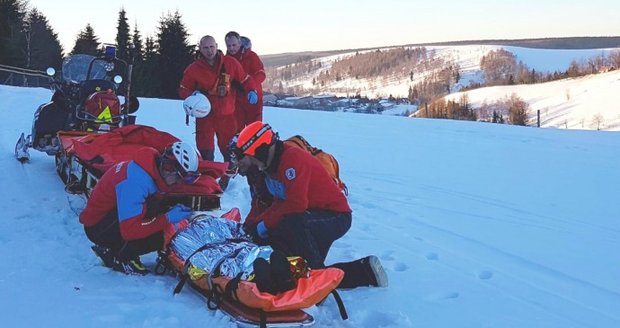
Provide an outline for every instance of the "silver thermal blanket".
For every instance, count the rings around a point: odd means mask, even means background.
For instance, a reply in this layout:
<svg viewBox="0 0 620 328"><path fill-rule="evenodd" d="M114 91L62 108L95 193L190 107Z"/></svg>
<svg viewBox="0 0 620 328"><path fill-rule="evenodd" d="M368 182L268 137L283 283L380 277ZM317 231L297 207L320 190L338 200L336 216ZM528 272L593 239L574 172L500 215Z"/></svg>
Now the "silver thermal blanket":
<svg viewBox="0 0 620 328"><path fill-rule="evenodd" d="M210 274L235 277L242 272L241 279L246 281L253 271L253 263L256 258L260 257L268 259L273 250L268 246L259 246L251 242L249 238L244 232L241 224L230 220L206 215L201 215L191 222L188 227L180 231L170 242L171 249L185 262L188 258L192 265L205 271Z"/></svg>

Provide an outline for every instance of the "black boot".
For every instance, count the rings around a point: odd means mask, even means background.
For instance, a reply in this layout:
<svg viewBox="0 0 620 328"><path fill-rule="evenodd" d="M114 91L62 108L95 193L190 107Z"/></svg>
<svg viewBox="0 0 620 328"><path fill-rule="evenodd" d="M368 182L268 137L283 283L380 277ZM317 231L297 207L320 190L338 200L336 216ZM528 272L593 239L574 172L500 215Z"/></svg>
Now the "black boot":
<svg viewBox="0 0 620 328"><path fill-rule="evenodd" d="M355 261L350 262L333 264L329 267L334 267L343 270L345 274L343 279L337 288L353 288L367 286L384 287L388 287L388 277L379 260L376 256L372 255Z"/></svg>
<svg viewBox="0 0 620 328"><path fill-rule="evenodd" d="M105 267L112 268L114 264L115 260L114 254L113 253L110 248L108 248L98 245L94 245L90 247L96 255L101 259L102 263Z"/></svg>
<svg viewBox="0 0 620 328"><path fill-rule="evenodd" d="M294 289L296 286L296 281L293 279L289 263L287 257L280 251L276 250L271 254L270 259L271 272L273 280L275 281L278 291L279 292L283 292Z"/></svg>
<svg viewBox="0 0 620 328"><path fill-rule="evenodd" d="M257 258L253 264L254 273L254 277L253 281L256 285L259 291L268 293L273 295L277 294L277 287L275 283L272 278L271 269L269 262L262 258Z"/></svg>

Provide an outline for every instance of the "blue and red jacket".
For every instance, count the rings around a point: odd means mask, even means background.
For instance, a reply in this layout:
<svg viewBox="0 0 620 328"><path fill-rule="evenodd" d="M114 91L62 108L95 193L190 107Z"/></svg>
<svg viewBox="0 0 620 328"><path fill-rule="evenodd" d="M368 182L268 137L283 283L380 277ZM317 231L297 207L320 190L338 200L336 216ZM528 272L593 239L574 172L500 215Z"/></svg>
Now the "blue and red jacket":
<svg viewBox="0 0 620 328"><path fill-rule="evenodd" d="M153 214L153 209L149 210L147 204L147 200L153 197L161 197L161 191L165 184L158 171L156 160L158 153L154 148L144 147L137 152L134 160L120 162L106 171L93 190L86 207L80 215L80 222L88 227L95 225L111 212L117 210L121 234L124 240L132 240L141 239L163 230L169 224L165 213Z"/></svg>
<svg viewBox="0 0 620 328"><path fill-rule="evenodd" d="M268 173L265 178L265 182L269 191L274 197L272 204L261 212L253 209L246 219L246 225L253 225L263 220L268 229L275 228L285 215L301 213L309 209L319 209L337 212L348 212L352 211L345 196L319 161L308 152L297 147L278 142L273 162L268 169Z"/></svg>

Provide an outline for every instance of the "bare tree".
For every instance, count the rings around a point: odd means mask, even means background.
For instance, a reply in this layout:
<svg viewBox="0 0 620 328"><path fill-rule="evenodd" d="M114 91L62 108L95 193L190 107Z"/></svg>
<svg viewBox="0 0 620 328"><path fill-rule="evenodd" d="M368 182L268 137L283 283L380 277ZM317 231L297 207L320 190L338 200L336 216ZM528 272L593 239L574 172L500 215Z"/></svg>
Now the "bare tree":
<svg viewBox="0 0 620 328"><path fill-rule="evenodd" d="M508 108L509 120L511 124L524 126L527 125L527 114L529 105L524 100L513 93L508 99L508 103L509 107Z"/></svg>
<svg viewBox="0 0 620 328"><path fill-rule="evenodd" d="M510 52L503 49L500 49L491 51L486 55L481 58L480 65L481 69L483 72L485 79L487 85L500 85L514 83L514 79L518 72L518 66L515 55Z"/></svg>
<svg viewBox="0 0 620 328"><path fill-rule="evenodd" d="M595 129L600 131L604 124L604 118L602 114L600 113L598 113L593 116L592 121L591 127L593 128L597 128Z"/></svg>
<svg viewBox="0 0 620 328"><path fill-rule="evenodd" d="M609 53L609 61L611 65L612 65L614 69L620 69L620 50L615 50Z"/></svg>

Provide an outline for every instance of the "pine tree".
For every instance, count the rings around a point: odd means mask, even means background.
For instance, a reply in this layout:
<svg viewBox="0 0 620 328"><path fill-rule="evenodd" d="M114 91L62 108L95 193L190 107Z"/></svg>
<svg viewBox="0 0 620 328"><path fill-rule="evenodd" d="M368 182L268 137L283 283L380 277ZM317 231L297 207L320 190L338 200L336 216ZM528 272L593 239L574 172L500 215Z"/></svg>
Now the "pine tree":
<svg viewBox="0 0 620 328"><path fill-rule="evenodd" d="M21 0L2 0L0 3L0 64L22 67L26 67L26 59L25 55L26 43L26 38L24 21L26 10L25 2Z"/></svg>
<svg viewBox="0 0 620 328"><path fill-rule="evenodd" d="M146 81L146 63L144 59L144 52L143 48L142 39L137 24L135 24L132 39L130 54L130 61L133 65L132 89L132 93L137 96L144 96L146 91L145 87Z"/></svg>
<svg viewBox="0 0 620 328"><path fill-rule="evenodd" d="M182 22L180 13L177 10L174 14L170 14L162 18L158 27L157 42L159 47L158 70L159 82L161 86L161 97L174 99L178 98L178 87L184 70L192 61L193 47L189 45L187 38L188 34L187 30Z"/></svg>
<svg viewBox="0 0 620 328"><path fill-rule="evenodd" d="M138 96L153 97L161 96L161 86L159 78L159 73L158 69L159 65L159 59L157 46L153 38L147 37L145 41L144 56L144 60L140 65L133 84L134 91L134 95Z"/></svg>
<svg viewBox="0 0 620 328"><path fill-rule="evenodd" d="M144 51L142 42L142 38L138 29L137 22L134 27L134 31L132 37L131 48L132 46L131 53L131 62L136 63L142 62L144 59Z"/></svg>
<svg viewBox="0 0 620 328"><path fill-rule="evenodd" d="M71 55L78 54L87 54L96 56L101 55L100 43L95 35L94 31L90 24L87 24L84 30L80 32L75 42L73 50L71 51Z"/></svg>
<svg viewBox="0 0 620 328"><path fill-rule="evenodd" d="M63 58L63 49L58 39L58 35L52 30L46 17L36 9L33 9L29 12L27 20L29 28L30 37L27 52L29 67L38 70L44 70L49 67L60 69Z"/></svg>
<svg viewBox="0 0 620 328"><path fill-rule="evenodd" d="M128 24L125 10L122 7L119 14L117 29L116 42L117 48L116 53L116 57L129 63L130 61L130 47L131 43Z"/></svg>

